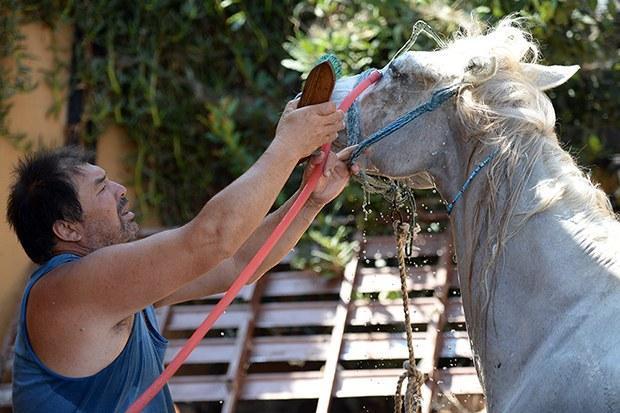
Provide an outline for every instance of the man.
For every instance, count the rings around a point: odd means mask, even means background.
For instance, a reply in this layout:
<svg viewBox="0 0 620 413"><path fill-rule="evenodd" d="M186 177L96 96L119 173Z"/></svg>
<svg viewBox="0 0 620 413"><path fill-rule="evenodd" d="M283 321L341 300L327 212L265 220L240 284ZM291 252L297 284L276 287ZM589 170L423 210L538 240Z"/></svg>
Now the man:
<svg viewBox="0 0 620 413"><path fill-rule="evenodd" d="M41 266L29 280L24 293L15 352L13 399L15 412L122 412L143 392L162 371L166 341L157 330L153 306L173 304L226 290L292 204L292 199L272 214L266 215L296 164L322 144L332 141L343 126L343 115L332 102L298 109L295 101L289 103L278 124L275 137L266 151L249 170L206 203L196 217L185 225L133 242L138 229L133 213L128 209L125 187L108 179L103 168L88 163L84 153L72 148L37 153L20 162L9 198L7 217L29 257ZM329 154L325 171L310 199L253 278L253 282L274 265L293 247L320 209L344 188L351 174L343 160L351 153L346 150L337 155ZM165 412L174 410L169 391L166 386L144 411ZM319 163L315 156L309 168Z"/></svg>

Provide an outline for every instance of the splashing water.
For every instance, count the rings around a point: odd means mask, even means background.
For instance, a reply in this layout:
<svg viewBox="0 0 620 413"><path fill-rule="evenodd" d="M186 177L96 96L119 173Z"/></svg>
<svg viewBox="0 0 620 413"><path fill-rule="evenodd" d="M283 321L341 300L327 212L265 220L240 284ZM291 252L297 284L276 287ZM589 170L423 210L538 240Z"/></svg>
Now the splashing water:
<svg viewBox="0 0 620 413"><path fill-rule="evenodd" d="M416 222L416 208L414 195L414 191L406 185L404 180L399 180L378 176L372 176L367 174L362 171L356 179L361 183L363 191L363 198L362 209L364 213L364 221L368 222L368 214L373 211L369 208L370 203L369 196L374 193L379 194L384 198L391 203L392 207L391 215L393 220L398 219L402 222L405 222L405 217L409 216L410 226L409 240L407 247L407 256L410 256L412 251L412 243L416 234L420 229ZM381 71L384 72L395 59L412 49L420 34L424 33L428 37L433 40L441 48L447 45L432 28L424 21L420 20L413 23L411 36L407 41L394 55Z"/></svg>
<svg viewBox="0 0 620 413"><path fill-rule="evenodd" d="M432 28L432 27L422 20L418 20L420 21L416 21L412 27L412 33L410 37L407 41L396 53L384 67L382 70L383 71L396 59L403 54L409 51L414 45L418 38L421 33L423 33L431 39L435 41L440 48L446 47L446 44Z"/></svg>

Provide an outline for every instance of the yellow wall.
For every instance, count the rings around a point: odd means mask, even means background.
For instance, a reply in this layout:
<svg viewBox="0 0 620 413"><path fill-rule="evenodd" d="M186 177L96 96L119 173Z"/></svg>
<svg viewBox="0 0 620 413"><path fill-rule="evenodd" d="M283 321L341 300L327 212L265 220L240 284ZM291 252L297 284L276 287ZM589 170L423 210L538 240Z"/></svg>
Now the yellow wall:
<svg viewBox="0 0 620 413"><path fill-rule="evenodd" d="M104 169L109 177L127 187L127 196L130 208L135 211L137 210L137 203L135 191L132 185L134 178L134 170L131 163L131 155L135 156L136 148L135 144L130 141L125 132L121 127L111 124L97 140L96 155L96 163ZM160 228L162 225L160 220L156 211L149 209L141 212L139 219L141 228L154 228Z"/></svg>
<svg viewBox="0 0 620 413"><path fill-rule="evenodd" d="M128 194L127 196L130 201L130 207L135 208L135 193L129 185L133 179L133 169L128 161L128 156L135 152L135 147L126 136L125 132L118 126L112 125L98 138L96 152L96 163L104 169L110 178L128 187Z"/></svg>
<svg viewBox="0 0 620 413"><path fill-rule="evenodd" d="M12 100L13 105L8 118L9 129L16 133L25 133L35 148L39 146L54 147L65 144L65 135L67 111L67 97L69 73L66 69L61 75L61 81L64 86L61 96L61 110L57 117L45 115L54 101L52 92L44 81L44 72L53 68L54 56L49 47L54 44L59 53L58 57L69 68L71 56L72 27L62 27L53 32L46 26L39 24L30 24L21 28L26 38L24 44L27 51L33 58L28 64L32 69L32 77L38 84L37 88L31 92L15 96ZM2 217L0 221L0 346L17 312L16 311L25 281L35 266L24 253L15 236L4 219L11 171L23 153L6 140L0 137L0 201ZM109 177L127 186L131 206L135 209L135 194L130 185L133 179L133 169L127 160L129 154L135 151L135 147L130 141L122 129L116 126L110 126L99 138L97 144L97 163L107 171ZM146 210L147 218L145 225L158 227L159 223L155 213ZM10 67L12 62L1 62Z"/></svg>
<svg viewBox="0 0 620 413"><path fill-rule="evenodd" d="M28 63L32 68L32 78L39 84L33 92L14 96L11 101L13 105L8 117L8 127L13 132L25 133L35 146L40 144L50 147L64 144L64 130L66 122L66 96L63 96L62 110L57 117L45 115L54 101L51 90L46 86L43 72L53 68L53 55L49 48L53 41L64 62L70 62L72 34L71 27L58 28L55 33L42 24L30 24L21 28L25 38L24 46L32 58ZM11 172L19 157L24 154L5 139L0 138L0 209L1 213L0 224L0 339L4 339L5 334L16 313L16 308L26 278L35 265L28 259L5 220L7 195ZM61 80L68 85L68 71L63 71ZM12 61L1 63L11 68Z"/></svg>

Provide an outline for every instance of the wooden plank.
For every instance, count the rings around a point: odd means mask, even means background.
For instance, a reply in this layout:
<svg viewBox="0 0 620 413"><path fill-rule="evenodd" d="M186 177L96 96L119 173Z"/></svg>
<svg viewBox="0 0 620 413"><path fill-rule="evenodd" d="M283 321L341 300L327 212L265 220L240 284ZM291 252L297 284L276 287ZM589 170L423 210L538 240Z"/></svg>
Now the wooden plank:
<svg viewBox="0 0 620 413"><path fill-rule="evenodd" d="M276 272L268 274L267 284L263 296L270 297L279 297L326 294L338 294L340 289L340 283L336 280L328 280L315 272L309 271L287 271L285 272Z"/></svg>
<svg viewBox="0 0 620 413"><path fill-rule="evenodd" d="M482 388L475 369L474 367L456 367L440 371L437 377L437 382L442 392L450 392L457 395L468 394L483 394Z"/></svg>
<svg viewBox="0 0 620 413"><path fill-rule="evenodd" d="M394 235L388 236L377 236L369 237L363 246L362 256L367 257L371 259L396 257L396 244ZM437 255L437 252L450 242L448 237L445 232L437 234L420 234L416 237L414 245L418 251L413 251L412 257L425 256L432 256Z"/></svg>
<svg viewBox="0 0 620 413"><path fill-rule="evenodd" d="M174 376L169 383L169 386L174 402L190 402L213 401L218 401L223 402L228 396L228 388L224 376Z"/></svg>
<svg viewBox="0 0 620 413"><path fill-rule="evenodd" d="M302 326L333 326L337 303L332 301L286 302L264 303L261 307L261 314L257 321L257 328L295 327ZM398 299L390 301L355 301L349 324L358 326L397 323L403 321L404 317L401 304ZM206 305L192 305L186 306L180 305L174 307L169 320L168 331L193 330L197 328L214 306ZM427 323L438 304L437 298L432 297L411 298L412 323ZM250 316L248 306L244 304L231 305L214 326L216 328L236 328ZM450 298L447 313L449 322L464 322L464 318L460 298Z"/></svg>
<svg viewBox="0 0 620 413"><path fill-rule="evenodd" d="M321 390L320 386L323 376L321 371L310 371L308 372L274 373L260 373L248 375L241 397L242 400L278 400L301 399L317 399ZM391 396L394 392L397 380L402 370L398 369L374 369L370 370L337 370L334 392L334 396L339 398L354 397ZM187 376L173 378L170 384L171 392L174 400L178 402L207 401L223 400L226 396L226 390L222 376ZM474 368L452 368L441 371L438 375L438 380L443 392L450 392L456 394L481 394L482 391Z"/></svg>
<svg viewBox="0 0 620 413"><path fill-rule="evenodd" d="M236 297L236 299L244 301L250 301L253 291L253 285L246 285L240 290ZM218 300L222 298L224 295L224 293L218 293L220 294L216 294L204 297L204 299L214 299Z"/></svg>
<svg viewBox="0 0 620 413"><path fill-rule="evenodd" d="M166 331L167 323L169 318L170 310L171 306L164 306L156 308L156 317L158 322L159 330L160 332L164 332Z"/></svg>
<svg viewBox="0 0 620 413"><path fill-rule="evenodd" d="M340 299L336 313L330 341L327 351L326 363L323 370L324 374L317 405L316 413L328 413L331 404L332 396L338 363L340 358L341 347L347 320L350 310L353 290L355 286L357 272L358 260L354 258L346 265L339 295Z"/></svg>
<svg viewBox="0 0 620 413"><path fill-rule="evenodd" d="M376 370L352 370L342 371L338 379L335 396L339 398L379 396L393 396L395 392L398 379L403 370L401 369L380 369Z"/></svg>
<svg viewBox="0 0 620 413"><path fill-rule="evenodd" d="M339 293L340 284L326 279L311 271L287 271L267 274L267 284L263 297L282 297ZM397 267L383 267L381 268L359 268L357 292L366 293L385 291L400 291L400 280ZM409 269L410 276L408 280L408 289L413 290L433 290L436 285L436 266L425 266Z"/></svg>
<svg viewBox="0 0 620 413"><path fill-rule="evenodd" d="M283 297L324 294L338 294L340 285L330 281L311 271L286 271L271 273L264 277L268 277L266 289L263 295L267 297ZM386 291L400 291L400 280L397 268L387 266L379 268L359 268L357 292L366 293ZM408 290L433 290L437 284L436 277L437 266L428 266L409 268ZM239 297L249 302L251 290L247 287L241 290ZM458 281L455 276L451 281L451 286L458 286ZM221 294L207 297L210 298L219 298Z"/></svg>
<svg viewBox="0 0 620 413"><path fill-rule="evenodd" d="M356 291L360 293L366 293L396 291L400 291L400 277L398 268L392 267L384 267L380 268L360 268L358 277L359 279ZM409 291L414 290L433 290L437 284L436 275L437 266L424 266L423 267L409 268L409 276L407 280L407 287Z"/></svg>
<svg viewBox="0 0 620 413"><path fill-rule="evenodd" d="M308 399L317 398L322 376L319 370L309 372L279 373L265 373L248 375L241 397L242 400L265 400ZM335 389L335 397L354 397L389 396L393 394L396 381L401 371L400 369L374 369L372 370L350 370L338 371ZM177 402L222 401L227 397L228 391L224 376L177 376L172 379L170 386L173 398ZM442 392L450 392L458 395L463 394L482 394L482 390L475 371L473 367L442 369L437 378ZM11 384L0 384L0 407L7 407L11 405Z"/></svg>
<svg viewBox="0 0 620 413"><path fill-rule="evenodd" d="M373 325L396 324L404 322L404 316L402 304L401 300L388 301L356 302L351 315L350 324L359 326L372 324ZM429 322L430 318L437 308L438 302L434 297L410 298L410 318L412 323L417 324L424 324Z"/></svg>
<svg viewBox="0 0 620 413"><path fill-rule="evenodd" d="M265 373L249 375L242 396L244 400L275 400L298 399L318 399L323 374L319 371L311 371L309 372L277 373Z"/></svg>
<svg viewBox="0 0 620 413"><path fill-rule="evenodd" d="M190 354L184 363L185 365L194 364L228 363L234 355L234 347L236 339L234 338L222 337L224 338L209 338L203 339L200 343ZM184 339L170 340L165 355L165 364L169 364L174 357L186 342L185 338Z"/></svg>
<svg viewBox="0 0 620 413"><path fill-rule="evenodd" d="M448 276L449 276L448 282L450 288L460 288L460 282L458 278L458 272L456 266L453 264L451 258L450 261L450 268Z"/></svg>
<svg viewBox="0 0 620 413"><path fill-rule="evenodd" d="M0 407L9 407L11 406L12 394L12 387L10 383L6 384L0 384Z"/></svg>
<svg viewBox="0 0 620 413"><path fill-rule="evenodd" d="M444 328L447 319L447 315L445 309L448 304L448 297L449 287L448 283L450 266L448 249L446 245L440 255L438 269L436 274L437 284L435 291L435 295L440 301L442 310L433 314L429 323L427 333L430 349L428 356L424 358L420 364L420 370L427 375L429 379L425 391L422 395L422 413L430 413L432 404L437 392L437 386L434 377L437 370L437 365L443 349L442 336L441 332Z"/></svg>
<svg viewBox="0 0 620 413"><path fill-rule="evenodd" d="M235 411L242 387L246 370L246 363L249 356L250 345L253 335L255 320L259 311L260 302L265 283L264 279L261 278L255 283L248 285L252 290L252 294L250 304L251 314L237 331L234 353L229 362L226 377L229 392L227 397L222 406L221 413L232 413Z"/></svg>
<svg viewBox="0 0 620 413"><path fill-rule="evenodd" d="M308 335L306 336L281 336L255 337L253 341L253 347L249 363L261 363L293 361L321 361L326 360L330 337L329 335ZM346 333L343 337L343 345L339 360L347 361L366 360L384 360L407 359L407 350L404 333ZM227 363L233 358L235 338L211 338L202 340L187 360L185 364L200 364ZM465 331L443 333L441 358L472 358L469 337ZM430 348L425 332L414 333L414 351L418 357L428 353ZM179 349L184 344L185 340L171 340L165 356L165 363L168 364Z"/></svg>
<svg viewBox="0 0 620 413"><path fill-rule="evenodd" d="M345 361L368 360L405 360L408 356L405 332L401 333L350 333L345 335L341 359ZM426 338L425 333L414 333L413 337L414 345L414 350L420 355L426 353L428 345Z"/></svg>
<svg viewBox="0 0 620 413"><path fill-rule="evenodd" d="M169 316L168 331L187 330L195 330L202 322L214 307L213 305L175 305L172 310ZM249 306L246 304L231 304L215 324L213 328L236 328L249 317Z"/></svg>

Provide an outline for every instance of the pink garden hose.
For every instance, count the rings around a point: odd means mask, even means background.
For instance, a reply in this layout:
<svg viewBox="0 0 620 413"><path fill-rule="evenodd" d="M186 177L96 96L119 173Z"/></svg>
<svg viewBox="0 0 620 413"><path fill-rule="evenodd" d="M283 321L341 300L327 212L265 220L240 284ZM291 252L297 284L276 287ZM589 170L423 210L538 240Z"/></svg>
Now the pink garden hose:
<svg viewBox="0 0 620 413"><path fill-rule="evenodd" d="M142 411L172 377L230 304L239 292L248 282L298 214L315 188L323 171L328 156L325 156L323 163L312 170L311 174L299 195L281 221L274 230L252 259L241 272L231 286L202 323L191 336L162 373L128 409L127 413L137 413ZM361 93L371 85L380 79L382 75L378 70L374 70L350 92L340 104L338 109L346 112ZM331 144L324 144L321 149L323 153L327 155L331 149Z"/></svg>

